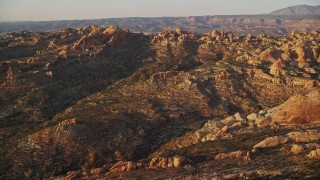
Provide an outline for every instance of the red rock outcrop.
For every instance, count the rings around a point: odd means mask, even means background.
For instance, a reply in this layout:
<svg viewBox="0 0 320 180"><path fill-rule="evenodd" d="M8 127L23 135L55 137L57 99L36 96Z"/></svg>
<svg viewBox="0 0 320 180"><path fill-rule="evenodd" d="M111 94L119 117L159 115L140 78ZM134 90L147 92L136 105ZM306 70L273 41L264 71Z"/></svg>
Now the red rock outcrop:
<svg viewBox="0 0 320 180"><path fill-rule="evenodd" d="M130 161L126 162L121 161L117 163L112 167L111 166L110 172L113 173L117 173L121 172L130 171L141 169L146 167L146 165L144 163L140 162L134 162Z"/></svg>
<svg viewBox="0 0 320 180"><path fill-rule="evenodd" d="M107 35L109 38L115 41L124 40L128 32L125 31L118 27L114 26L110 26L108 27L101 33Z"/></svg>
<svg viewBox="0 0 320 180"><path fill-rule="evenodd" d="M47 128L32 135L32 139L37 143L42 144L42 143L46 144L51 143L67 143L67 141L62 141L69 138L72 139L72 138L76 138L76 132L72 131L71 129L76 127L78 123L77 119L75 118L71 118L73 119L68 119L59 123L58 125L53 127ZM58 134L61 136L56 136L56 134Z"/></svg>
<svg viewBox="0 0 320 180"><path fill-rule="evenodd" d="M309 143L307 144L294 144L291 148L291 152L294 154L299 154L307 150L319 149L320 148L320 144L314 143Z"/></svg>
<svg viewBox="0 0 320 180"><path fill-rule="evenodd" d="M149 168L179 168L184 166L190 163L190 160L182 156L173 156L175 157L164 158L162 157L154 158L150 161Z"/></svg>
<svg viewBox="0 0 320 180"><path fill-rule="evenodd" d="M316 130L308 130L310 131L300 132L291 132L283 136L280 136L268 137L254 146L253 148L255 149L268 148L276 147L290 142L301 143L308 143L320 140L320 132Z"/></svg>
<svg viewBox="0 0 320 180"><path fill-rule="evenodd" d="M277 77L277 76L282 75L283 75L287 72L284 69L284 68L286 65L284 61L280 59L278 60L274 63L272 65L270 68L270 74L271 74Z"/></svg>
<svg viewBox="0 0 320 180"><path fill-rule="evenodd" d="M265 148L275 147L286 143L290 141L290 139L288 137L284 136L276 136L272 137L269 137L257 144L253 147L254 149Z"/></svg>
<svg viewBox="0 0 320 180"><path fill-rule="evenodd" d="M96 26L92 26L91 29L92 29L91 33L88 34L81 37L81 39L75 43L72 49L75 50L85 50L89 47L100 46L102 46L109 42L111 43L114 42L120 42L124 41L128 33L120 28L115 26L110 26L106 28L102 33L101 30L103 30Z"/></svg>
<svg viewBox="0 0 320 180"><path fill-rule="evenodd" d="M281 51L276 49L270 48L271 49L267 49L260 54L260 60L265 61L267 61L274 62L280 58L281 58L281 53L282 55Z"/></svg>
<svg viewBox="0 0 320 180"><path fill-rule="evenodd" d="M177 30L176 28L176 33L179 35L185 34L185 33L182 29L178 28Z"/></svg>
<svg viewBox="0 0 320 180"><path fill-rule="evenodd" d="M101 168L95 168L90 170L91 175L95 175L98 176L103 174L104 172L105 174L105 169Z"/></svg>
<svg viewBox="0 0 320 180"><path fill-rule="evenodd" d="M244 158L244 159L248 160L252 159L250 157L250 152L244 151L239 151L241 150L237 151L236 151L228 153L221 153L215 156L215 160L230 159L240 158Z"/></svg>
<svg viewBox="0 0 320 180"><path fill-rule="evenodd" d="M89 35L85 35L77 42L75 44L72 49L75 50L84 50L88 47L96 46L100 46L104 44L107 38L99 34L95 34L90 36Z"/></svg>
<svg viewBox="0 0 320 180"><path fill-rule="evenodd" d="M75 29L69 28L64 28L60 29L60 32L65 33L74 33L75 31Z"/></svg>
<svg viewBox="0 0 320 180"><path fill-rule="evenodd" d="M291 132L287 134L287 137L291 139L292 141L302 143L309 143L315 141L319 141L320 139L320 132L316 130L308 130L310 131L302 132Z"/></svg>
<svg viewBox="0 0 320 180"><path fill-rule="evenodd" d="M272 111L271 117L273 122L277 122L281 124L319 124L320 122L320 92L318 91L314 91L305 96L301 95L294 96L292 97L284 103L277 107L272 110L273 112Z"/></svg>
<svg viewBox="0 0 320 180"><path fill-rule="evenodd" d="M320 149L318 149L311 151L307 156L308 158L313 159L320 159Z"/></svg>
<svg viewBox="0 0 320 180"><path fill-rule="evenodd" d="M13 72L12 67L9 67L7 71L7 79L12 79L13 77Z"/></svg>

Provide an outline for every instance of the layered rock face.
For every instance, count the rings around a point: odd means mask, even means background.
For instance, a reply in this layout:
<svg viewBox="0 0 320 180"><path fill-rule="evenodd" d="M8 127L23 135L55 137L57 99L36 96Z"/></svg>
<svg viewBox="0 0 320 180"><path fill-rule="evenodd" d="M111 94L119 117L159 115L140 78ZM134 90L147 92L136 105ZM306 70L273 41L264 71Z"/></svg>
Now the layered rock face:
<svg viewBox="0 0 320 180"><path fill-rule="evenodd" d="M319 52L320 37L318 30L311 33L295 31L286 36L271 36L267 34L239 36L229 31L216 30L203 34L191 33L181 29L169 30L152 35L131 32L115 26L104 27L90 26L76 29L66 28L57 32L35 33L27 32L0 34L0 93L1 153L6 154L1 164L1 178L31 179L36 178L111 178L124 175L124 178L132 178L141 172L142 178L166 178L170 175L198 177L191 173L199 174L199 179L215 173L219 179L241 170L252 169L265 172L258 174L247 172L248 177L277 177L275 174L296 178L295 173L282 171L285 165L278 161L286 150L291 153L291 144L295 152L289 155L309 163L317 157L318 141L317 137L319 121ZM280 172L266 165L264 160L269 158L274 163L279 163ZM224 171L237 160L245 162L245 166ZM271 150L283 148L275 157L269 157ZM312 141L307 141L297 137L309 135ZM311 153L310 158L305 157L307 151ZM315 174L310 168L310 176ZM298 134L300 129L305 134Z"/></svg>

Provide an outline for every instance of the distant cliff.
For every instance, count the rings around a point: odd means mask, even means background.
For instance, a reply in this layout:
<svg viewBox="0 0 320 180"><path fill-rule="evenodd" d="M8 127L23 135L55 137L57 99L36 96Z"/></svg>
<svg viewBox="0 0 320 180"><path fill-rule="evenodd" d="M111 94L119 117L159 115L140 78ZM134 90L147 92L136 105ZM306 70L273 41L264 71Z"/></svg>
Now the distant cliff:
<svg viewBox="0 0 320 180"><path fill-rule="evenodd" d="M269 14L255 15L222 15L218 16L214 15L202 16L176 17L143 17L121 18L90 19L84 20L72 20L50 21L43 21L5 22L0 22L0 33L27 31L36 32L57 31L64 27L77 28L91 25L106 26L115 25L123 28L127 28L134 32L141 32L148 34L158 33L168 29L172 29L181 28L187 31L202 34L217 29L217 30L232 31L238 35L245 35L249 34L257 35L262 33L272 35L285 35L295 30L310 32L315 29L320 29L320 6L314 6L300 5L275 11Z"/></svg>
<svg viewBox="0 0 320 180"><path fill-rule="evenodd" d="M9 32L31 31L36 32L57 31L62 28L68 27L73 28L78 28L83 26L94 25L104 26L115 25L123 28L127 28L134 32L141 32L148 34L158 33L167 29L172 29L181 28L193 33L203 33L211 31L215 29L227 31L232 31L238 35L245 35L249 34L257 35L262 33L272 35L286 35L296 28L296 30L310 32L314 29L320 29L320 15L294 16L262 15L244 15L238 16L200 16L178 17L141 18L114 18L106 19L84 20L45 21L33 22L4 22L0 23L0 33Z"/></svg>

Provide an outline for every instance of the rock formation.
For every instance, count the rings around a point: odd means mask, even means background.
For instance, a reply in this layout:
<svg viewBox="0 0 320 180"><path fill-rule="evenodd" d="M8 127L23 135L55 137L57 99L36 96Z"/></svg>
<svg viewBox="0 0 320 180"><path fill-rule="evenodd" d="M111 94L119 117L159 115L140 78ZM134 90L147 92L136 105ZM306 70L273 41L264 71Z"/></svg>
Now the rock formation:
<svg viewBox="0 0 320 180"><path fill-rule="evenodd" d="M320 149L315 149L317 150L312 150L307 156L308 158L315 159L319 159L320 157Z"/></svg>
<svg viewBox="0 0 320 180"><path fill-rule="evenodd" d="M271 115L272 121L277 122L281 124L318 124L320 119L319 111L320 107L320 95L319 91L314 91L305 96L299 95L298 95L291 98L287 101L281 105L273 109Z"/></svg>
<svg viewBox="0 0 320 180"><path fill-rule="evenodd" d="M12 79L13 77L13 71L11 67L9 67L7 71L7 79Z"/></svg>
<svg viewBox="0 0 320 180"><path fill-rule="evenodd" d="M243 158L247 160L251 160L250 157L250 152L240 151L234 151L236 152L225 153L221 153L215 156L215 160L219 160L231 158L231 159L236 158Z"/></svg>
<svg viewBox="0 0 320 180"><path fill-rule="evenodd" d="M184 166L190 163L190 160L184 157L180 156L174 156L176 157L164 158L160 157L158 158L154 158L150 161L149 168L179 168Z"/></svg>
<svg viewBox="0 0 320 180"><path fill-rule="evenodd" d="M275 136L273 137L269 137L257 144L253 147L254 149L261 148L266 148L275 147L286 143L289 142L290 139L288 137L284 136Z"/></svg>
<svg viewBox="0 0 320 180"><path fill-rule="evenodd" d="M265 61L275 62L276 61L280 58L281 58L281 53L282 55L281 51L271 48L269 49L264 50L266 51L261 52L260 56L260 60Z"/></svg>
<svg viewBox="0 0 320 180"><path fill-rule="evenodd" d="M284 71L285 66L286 66L284 61L280 59L278 60L272 64L272 66L270 68L270 74L271 74L277 77L277 76L285 74L285 69Z"/></svg>
<svg viewBox="0 0 320 180"><path fill-rule="evenodd" d="M265 148L269 148L274 147L285 144L290 142L303 143L308 143L320 140L320 135L319 131L311 130L310 131L302 132L291 132L284 136L279 136L269 137L257 144L253 147L254 149Z"/></svg>
<svg viewBox="0 0 320 180"><path fill-rule="evenodd" d="M133 161L125 162L121 161L117 163L112 167L111 166L110 172L113 173L117 173L121 172L130 171L141 169L146 167L144 163L138 162L131 162Z"/></svg>
<svg viewBox="0 0 320 180"><path fill-rule="evenodd" d="M314 143L310 143L306 144L294 144L291 148L291 152L294 154L301 154L302 152L307 150L318 149L320 148L320 144Z"/></svg>

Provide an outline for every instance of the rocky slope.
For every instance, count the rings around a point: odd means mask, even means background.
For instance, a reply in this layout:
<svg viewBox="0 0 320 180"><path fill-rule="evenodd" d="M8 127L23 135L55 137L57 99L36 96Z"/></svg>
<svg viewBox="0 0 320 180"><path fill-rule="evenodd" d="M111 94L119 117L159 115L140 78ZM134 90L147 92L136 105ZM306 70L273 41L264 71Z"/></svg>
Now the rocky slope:
<svg viewBox="0 0 320 180"><path fill-rule="evenodd" d="M75 29L65 28L57 32L45 32L35 33L29 32L7 33L0 36L0 92L1 154L4 154L0 165L2 178L16 179L61 177L72 178L121 178L196 178L213 177L224 178L257 177L301 177L301 173L314 177L319 174L318 163L319 88L320 34L316 29L310 33L294 31L286 36L271 36L266 34L238 36L233 33L215 30L204 34L191 33L181 29L167 30L154 35L144 35L114 26L103 27L95 26L88 26ZM303 153L291 153L287 152L291 145ZM310 141L295 138L306 134ZM236 165L240 158L244 166ZM311 154L304 157L306 152Z"/></svg>

